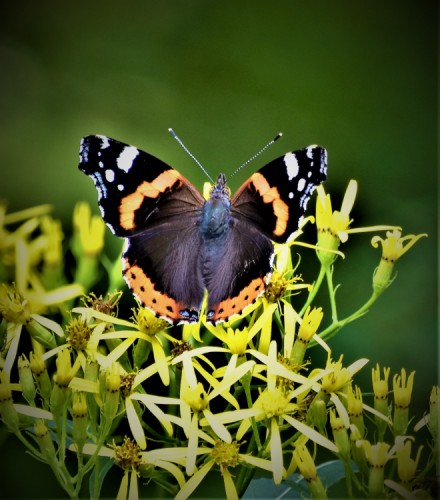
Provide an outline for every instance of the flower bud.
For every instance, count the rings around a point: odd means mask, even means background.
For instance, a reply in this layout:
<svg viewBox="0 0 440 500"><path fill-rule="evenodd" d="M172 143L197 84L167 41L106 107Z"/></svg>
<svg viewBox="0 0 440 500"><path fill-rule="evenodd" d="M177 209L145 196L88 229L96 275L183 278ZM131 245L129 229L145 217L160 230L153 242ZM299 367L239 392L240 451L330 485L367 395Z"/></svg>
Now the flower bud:
<svg viewBox="0 0 440 500"><path fill-rule="evenodd" d="M55 417L57 418L61 417L67 405L69 393L69 384L74 375L74 372L71 365L70 349L64 349L59 352L56 362L57 371L54 377L55 384L53 388L50 400L50 408Z"/></svg>
<svg viewBox="0 0 440 500"><path fill-rule="evenodd" d="M36 353L30 352L30 366L36 382L39 393L43 399L44 406L46 409L49 408L50 399L52 390L52 385L46 367L45 363L41 356Z"/></svg>
<svg viewBox="0 0 440 500"><path fill-rule="evenodd" d="M345 461L349 460L351 448L347 430L344 425L343 419L337 416L333 408L330 412L330 424L333 432L334 442L338 448L340 457Z"/></svg>
<svg viewBox="0 0 440 500"><path fill-rule="evenodd" d="M99 413L100 409L93 393L87 393L87 403L91 432L97 432ZM84 374L84 379L86 380L95 382L98 381L99 371L99 364L95 361L87 361Z"/></svg>
<svg viewBox="0 0 440 500"><path fill-rule="evenodd" d="M0 375L0 415L2 420L10 432L15 433L19 433L19 417L13 403L12 393L9 378L9 373L2 371Z"/></svg>
<svg viewBox="0 0 440 500"><path fill-rule="evenodd" d="M413 387L413 383L415 372L413 371L407 378L405 369L401 369L401 375L395 375L393 378L394 400L394 412L393 417L394 435L401 435L405 434L408 425L409 409Z"/></svg>
<svg viewBox="0 0 440 500"><path fill-rule="evenodd" d="M440 424L440 387L434 386L431 393L430 398L430 410L429 429L435 441L439 438Z"/></svg>
<svg viewBox="0 0 440 500"><path fill-rule="evenodd" d="M369 469L365 454L363 447L357 445L361 441L363 436L359 431L355 425L350 425L350 429L351 431L350 435L351 449L352 457L354 461L359 467L364 475L367 476Z"/></svg>
<svg viewBox="0 0 440 500"><path fill-rule="evenodd" d="M374 397L374 409L382 414L386 417L390 416L388 400L388 380L390 372L390 368L388 367L383 369L384 376L381 379L379 363L372 371L372 378ZM378 432L378 438L382 440L387 427L387 422L375 415L375 421Z"/></svg>
<svg viewBox="0 0 440 500"><path fill-rule="evenodd" d="M326 431L325 430L327 422L327 403L329 396L321 391L317 395L312 402L307 413L307 418L308 422L317 428L321 434L325 435Z"/></svg>
<svg viewBox="0 0 440 500"><path fill-rule="evenodd" d="M415 478L418 464L420 459L423 446L420 446L418 449L417 455L415 460L411 458L411 448L412 444L410 440L399 440L396 447L397 465L398 472L399 478L405 485L409 485L410 482Z"/></svg>
<svg viewBox="0 0 440 500"><path fill-rule="evenodd" d="M50 435L48 427L45 424L43 420L36 420L34 427L35 436L39 446L42 454L50 464L51 460L52 461L56 460L56 452L53 441Z"/></svg>
<svg viewBox="0 0 440 500"><path fill-rule="evenodd" d="M322 320L323 316L322 308L313 308L312 311L309 305L304 315L300 327L292 349L291 360L298 365L301 365L307 348L307 345L318 329Z"/></svg>
<svg viewBox="0 0 440 500"><path fill-rule="evenodd" d="M133 359L135 368L139 368L146 362L151 351L152 346L151 343L143 339L138 339L133 349Z"/></svg>
<svg viewBox="0 0 440 500"><path fill-rule="evenodd" d="M21 388L23 395L26 400L30 405L34 405L35 401L36 389L32 373L29 362L26 356L23 353L18 359L17 363L19 376L19 380Z"/></svg>
<svg viewBox="0 0 440 500"><path fill-rule="evenodd" d="M356 386L355 391L350 390L348 394L348 412L350 419L351 424L355 425L357 429L363 437L365 430L363 415L363 408L362 393L359 387Z"/></svg>
<svg viewBox="0 0 440 500"><path fill-rule="evenodd" d="M87 405L86 395L81 392L74 392L73 395L72 407L73 429L73 438L79 452L80 454L87 439L88 412Z"/></svg>
<svg viewBox="0 0 440 500"><path fill-rule="evenodd" d="M305 445L299 445L295 447L293 454L293 458L297 465L300 472L304 477L307 482L313 497L325 499L327 496L325 488L320 479L317 473L316 467L312 457Z"/></svg>
<svg viewBox="0 0 440 500"><path fill-rule="evenodd" d="M384 493L384 466L391 457L389 453L390 446L388 443L380 442L373 445L368 441L362 441L358 444L364 448L366 458L370 466L368 487L369 491L369 498L381 498Z"/></svg>
<svg viewBox="0 0 440 500"><path fill-rule="evenodd" d="M120 394L121 378L119 369L119 365L117 363L113 363L110 368L106 374L105 385L106 386L104 404L103 410L103 414L107 421L110 422L113 420L117 413L120 398Z"/></svg>
<svg viewBox="0 0 440 500"><path fill-rule="evenodd" d="M26 324L26 329L32 338L48 349L54 349L56 346L56 341L53 333L44 326L37 322L34 318L30 318L30 319Z"/></svg>

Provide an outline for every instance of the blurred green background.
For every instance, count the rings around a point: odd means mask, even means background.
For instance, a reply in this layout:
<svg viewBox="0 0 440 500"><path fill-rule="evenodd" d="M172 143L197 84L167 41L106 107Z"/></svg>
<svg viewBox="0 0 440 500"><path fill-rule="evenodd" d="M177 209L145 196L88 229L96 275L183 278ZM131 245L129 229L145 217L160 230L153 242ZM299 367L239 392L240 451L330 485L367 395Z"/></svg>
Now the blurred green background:
<svg viewBox="0 0 440 500"><path fill-rule="evenodd" d="M90 180L77 170L79 138L96 132L133 144L163 159L201 187L205 177L166 132L172 126L214 177L219 171L230 173L281 130L285 137L232 181L233 190L257 168L287 151L317 142L329 150L329 175L326 187L339 203L349 179L356 178L360 186L352 225L401 224L405 234L429 233L398 264L396 281L366 317L348 327L331 343L335 359L343 352L348 363L362 356L396 369L416 370L415 406L420 416L427 404L431 385L436 382L438 362L437 311L437 2L404 0L358 2L348 1L209 1L53 2L14 2L2 7L0 42L0 117L1 197L9 199L11 211L50 201L69 231L71 210L78 200L88 199L97 213L96 192ZM342 315L361 305L369 297L372 274L381 254L370 246L371 235L356 235L345 248L349 258L339 264L334 280L342 285L338 293ZM2 490L4 496L48 497L47 484L14 479L14 473L23 478L24 451L7 439L0 450L2 477L11 477ZM365 368L362 381L369 385L371 368ZM36 474L46 469L29 460ZM109 243L117 248L116 238L108 236Z"/></svg>

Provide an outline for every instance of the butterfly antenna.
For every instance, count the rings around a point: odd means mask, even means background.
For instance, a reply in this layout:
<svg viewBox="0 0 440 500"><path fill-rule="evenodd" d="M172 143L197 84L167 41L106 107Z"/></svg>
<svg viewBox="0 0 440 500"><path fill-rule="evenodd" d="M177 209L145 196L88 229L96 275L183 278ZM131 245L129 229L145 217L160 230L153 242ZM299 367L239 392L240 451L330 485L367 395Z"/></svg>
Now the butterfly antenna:
<svg viewBox="0 0 440 500"><path fill-rule="evenodd" d="M282 135L281 131L259 151L246 161L240 166L228 177L232 177L243 168L255 159L261 154L269 147L277 141Z"/></svg>
<svg viewBox="0 0 440 500"><path fill-rule="evenodd" d="M213 179L211 177L207 171L198 160L189 150L184 144L180 138L177 135L172 128L167 129L171 135L179 144L183 149L193 160L201 169L212 183L214 183Z"/></svg>

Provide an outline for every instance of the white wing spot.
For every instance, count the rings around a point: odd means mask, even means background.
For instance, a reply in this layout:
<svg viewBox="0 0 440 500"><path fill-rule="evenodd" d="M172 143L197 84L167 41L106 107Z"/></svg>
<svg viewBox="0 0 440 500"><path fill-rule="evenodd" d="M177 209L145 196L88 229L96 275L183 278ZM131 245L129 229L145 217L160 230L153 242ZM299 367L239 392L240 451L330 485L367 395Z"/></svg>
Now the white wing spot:
<svg viewBox="0 0 440 500"><path fill-rule="evenodd" d="M306 148L306 155L309 159L313 160L313 151L315 150L316 146L310 146ZM312 164L313 166L313 161Z"/></svg>
<svg viewBox="0 0 440 500"><path fill-rule="evenodd" d="M299 192L303 191L304 187L305 187L306 181L304 178L301 178L298 182L297 189Z"/></svg>
<svg viewBox="0 0 440 500"><path fill-rule="evenodd" d="M284 162L287 168L287 172L289 180L291 180L298 175L299 170L299 166L296 155L293 153L287 153L284 157Z"/></svg>
<svg viewBox="0 0 440 500"><path fill-rule="evenodd" d="M101 161L99 161L98 164L100 168L103 168L104 167L104 163Z"/></svg>
<svg viewBox="0 0 440 500"><path fill-rule="evenodd" d="M290 198L288 199L293 199L294 197L294 193L293 192L289 192L288 197Z"/></svg>
<svg viewBox="0 0 440 500"><path fill-rule="evenodd" d="M307 176L309 179L312 175L312 171L309 171L307 175Z"/></svg>
<svg viewBox="0 0 440 500"><path fill-rule="evenodd" d="M108 168L105 172L105 177L108 182L113 182L115 178L115 172L113 170L109 169Z"/></svg>
<svg viewBox="0 0 440 500"><path fill-rule="evenodd" d="M138 149L132 146L126 146L123 150L117 159L117 167L124 171L128 172L132 165L134 160L139 153Z"/></svg>
<svg viewBox="0 0 440 500"><path fill-rule="evenodd" d="M119 191L123 191L124 189L124 185L120 184L119 185L118 183L117 188Z"/></svg>
<svg viewBox="0 0 440 500"><path fill-rule="evenodd" d="M98 192L98 199L106 198L107 196L107 190L104 183L101 175L99 172L95 172L93 176L93 179Z"/></svg>
<svg viewBox="0 0 440 500"><path fill-rule="evenodd" d="M109 147L110 146L110 142L108 138L106 136L98 135L97 138L98 136L101 140L101 149L105 149Z"/></svg>
<svg viewBox="0 0 440 500"><path fill-rule="evenodd" d="M80 148L80 161L84 163L86 163L88 160L88 147L86 147L84 143L84 139L81 139Z"/></svg>

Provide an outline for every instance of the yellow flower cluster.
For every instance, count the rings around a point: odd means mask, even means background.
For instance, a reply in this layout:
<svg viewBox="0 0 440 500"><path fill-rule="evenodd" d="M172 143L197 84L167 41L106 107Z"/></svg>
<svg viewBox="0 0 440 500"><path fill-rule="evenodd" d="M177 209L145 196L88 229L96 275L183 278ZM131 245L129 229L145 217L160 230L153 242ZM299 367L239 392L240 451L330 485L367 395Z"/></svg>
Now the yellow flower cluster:
<svg viewBox="0 0 440 500"><path fill-rule="evenodd" d="M354 385L354 378L369 360L361 359L346 366L343 355L334 361L328 341L348 323L359 318L391 283L396 261L424 235L402 237L400 228L385 225L352 230L350 214L357 190L356 181L351 181L339 211L333 211L330 196L319 187L316 208L317 237L315 244L299 241L303 225L287 245L276 245L273 276L267 290L244 315L230 323L214 326L204 321L179 329L137 306L132 313L123 309L119 258L112 262L104 253L104 225L100 217L92 215L87 204L79 203L73 214L74 233L65 246L60 222L50 216L47 205L10 215L0 206L0 318L0 416L8 431L14 433L33 456L49 465L54 475L70 497L78 497L83 483L93 470L103 480L113 464L124 471L117 498L139 498L141 483L149 482L181 500L189 497L214 471L221 476L228 500L242 496L258 469L265 472L274 488L284 481L300 485L302 477L313 497L325 498L328 492L317 467L321 449L333 454L345 472L348 496L354 496L353 484L368 497L394 493L411 495L435 464L429 461L422 473L417 470L422 458L422 447L412 459L410 406L415 374L403 370L392 378L393 392L389 389L390 368L373 368L373 406L369 406L360 388ZM341 319L338 314L333 275L341 247L352 233L367 231L388 231L385 238L373 236L372 246L382 245L383 253L374 275L372 296L362 307ZM292 261L291 245L314 249L318 258L319 272L313 284L304 283ZM438 447L438 388L431 396L430 416L416 425L429 427L434 445ZM310 347L320 346L327 359L323 367L310 360ZM329 312L316 298L324 280L329 292ZM107 279L108 293L103 296L91 291L103 274ZM76 453L78 468L74 473L65 466L66 455ZM101 481L92 481L91 497L99 498ZM67 249L74 258L73 269L66 269L64 255ZM395 476L387 477L385 468L393 460ZM366 411L373 416L370 432L363 416ZM100 470L100 456L113 460ZM31 345L31 353L23 352L25 345ZM28 334L30 344L19 340Z"/></svg>

